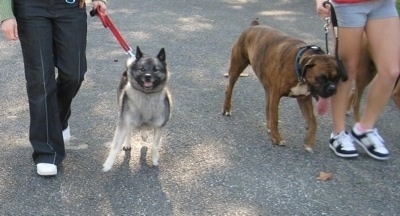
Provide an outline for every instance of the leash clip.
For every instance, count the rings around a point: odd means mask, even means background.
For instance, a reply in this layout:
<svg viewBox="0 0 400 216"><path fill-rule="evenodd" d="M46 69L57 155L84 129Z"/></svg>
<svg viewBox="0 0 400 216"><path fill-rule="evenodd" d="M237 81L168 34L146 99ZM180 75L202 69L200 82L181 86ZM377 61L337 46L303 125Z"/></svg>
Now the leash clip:
<svg viewBox="0 0 400 216"><path fill-rule="evenodd" d="M328 33L329 31L330 22L330 18L328 16L327 18L326 16L325 21L324 27L325 33Z"/></svg>
<svg viewBox="0 0 400 216"><path fill-rule="evenodd" d="M68 4L74 4L75 2L75 0L66 0L64 1Z"/></svg>

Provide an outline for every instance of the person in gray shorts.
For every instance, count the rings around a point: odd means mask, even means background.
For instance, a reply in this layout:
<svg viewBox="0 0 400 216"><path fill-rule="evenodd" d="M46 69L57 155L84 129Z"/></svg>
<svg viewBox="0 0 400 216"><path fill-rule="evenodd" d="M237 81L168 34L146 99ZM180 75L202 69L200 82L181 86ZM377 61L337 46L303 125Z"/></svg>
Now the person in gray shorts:
<svg viewBox="0 0 400 216"><path fill-rule="evenodd" d="M388 159L390 154L383 139L378 133L375 124L384 107L388 102L400 72L400 21L394 0L333 0L332 3L336 13L338 22L338 34L339 42L338 53L349 76L348 80L339 84L337 92L332 98L332 107L333 129L330 139L329 146L335 154L341 157L349 158L358 156L358 152L353 143L359 144L371 157L380 160L384 160ZM362 43L364 35L366 35L371 53L377 70L377 75L371 83L366 100L365 109L359 121L353 127L349 133L346 130L346 120L345 116L348 104L348 97L354 80L359 70L360 55L362 51ZM328 4L326 8L323 5L324 0L316 0L316 9L318 14L323 18L330 17L330 8Z"/></svg>

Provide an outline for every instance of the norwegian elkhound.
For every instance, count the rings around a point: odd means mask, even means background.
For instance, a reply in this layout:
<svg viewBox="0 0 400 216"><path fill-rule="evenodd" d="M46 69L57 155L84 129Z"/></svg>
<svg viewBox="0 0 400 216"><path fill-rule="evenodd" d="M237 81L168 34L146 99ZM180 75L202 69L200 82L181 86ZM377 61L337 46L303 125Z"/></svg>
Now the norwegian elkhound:
<svg viewBox="0 0 400 216"><path fill-rule="evenodd" d="M161 49L156 57L149 57L142 53L139 47L136 48L136 58L131 58L127 60L127 69L123 72L118 91L118 102L120 111L116 129L107 159L103 165L103 172L109 171L112 167L123 142L124 142L123 150L131 150L131 128L141 131L143 140L147 139L147 130L154 130L154 138L151 153L153 167L158 165L160 143L162 134L162 130L170 118L171 101L169 92L167 88L168 75L166 60L166 56L164 48Z"/></svg>

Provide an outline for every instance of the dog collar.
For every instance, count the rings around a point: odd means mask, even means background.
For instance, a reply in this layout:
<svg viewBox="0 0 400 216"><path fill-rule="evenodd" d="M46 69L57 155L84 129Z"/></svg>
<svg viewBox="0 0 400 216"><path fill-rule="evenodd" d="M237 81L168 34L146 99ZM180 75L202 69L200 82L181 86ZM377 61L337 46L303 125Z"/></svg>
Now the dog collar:
<svg viewBox="0 0 400 216"><path fill-rule="evenodd" d="M319 53L317 54L324 53L324 52L319 46L313 45L306 45L308 46L299 47L300 50L299 51L296 56L295 61L295 68L298 79L299 82L304 83L305 83L305 77L304 79L305 72L305 68L300 65L300 60L303 55L307 50L311 49L315 51L315 53Z"/></svg>

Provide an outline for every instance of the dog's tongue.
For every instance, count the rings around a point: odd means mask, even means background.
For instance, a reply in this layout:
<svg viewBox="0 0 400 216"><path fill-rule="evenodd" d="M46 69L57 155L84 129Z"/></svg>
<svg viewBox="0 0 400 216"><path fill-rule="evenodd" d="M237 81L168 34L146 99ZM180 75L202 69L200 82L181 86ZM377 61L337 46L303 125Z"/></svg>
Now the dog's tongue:
<svg viewBox="0 0 400 216"><path fill-rule="evenodd" d="M152 82L144 82L144 86L148 88L152 87L153 83L152 85Z"/></svg>
<svg viewBox="0 0 400 216"><path fill-rule="evenodd" d="M315 109L318 115L322 116L326 115L329 110L330 102L330 98L325 98L319 97L319 98L315 105Z"/></svg>

